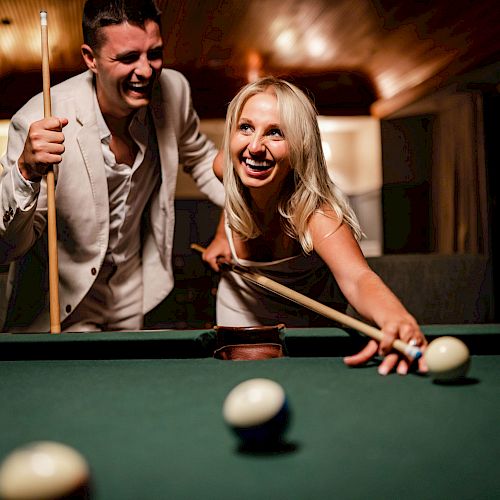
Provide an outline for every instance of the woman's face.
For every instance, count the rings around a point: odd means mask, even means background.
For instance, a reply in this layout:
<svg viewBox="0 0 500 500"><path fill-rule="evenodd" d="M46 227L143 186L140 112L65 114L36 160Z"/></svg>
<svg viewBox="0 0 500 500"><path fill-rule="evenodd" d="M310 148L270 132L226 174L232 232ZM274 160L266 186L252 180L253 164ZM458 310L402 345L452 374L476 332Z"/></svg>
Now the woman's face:
<svg viewBox="0 0 500 500"><path fill-rule="evenodd" d="M284 136L281 128L276 96L272 93L264 92L250 97L244 105L241 114L231 138L230 149L232 162L237 174L245 186L249 188L251 193L255 190L264 190L271 195L275 194L279 191L284 180L291 170L288 143Z"/></svg>

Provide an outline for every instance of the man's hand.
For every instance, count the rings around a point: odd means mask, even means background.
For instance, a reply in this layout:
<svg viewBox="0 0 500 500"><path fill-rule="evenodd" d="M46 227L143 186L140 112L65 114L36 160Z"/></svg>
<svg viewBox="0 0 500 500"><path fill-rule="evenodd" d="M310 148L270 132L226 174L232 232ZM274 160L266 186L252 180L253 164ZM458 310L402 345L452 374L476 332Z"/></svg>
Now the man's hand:
<svg viewBox="0 0 500 500"><path fill-rule="evenodd" d="M65 139L61 129L69 123L66 118L49 117L31 124L25 143L23 151L18 161L19 171L26 180L38 182L49 171L53 164L59 164L62 160L62 155L65 149L63 143Z"/></svg>

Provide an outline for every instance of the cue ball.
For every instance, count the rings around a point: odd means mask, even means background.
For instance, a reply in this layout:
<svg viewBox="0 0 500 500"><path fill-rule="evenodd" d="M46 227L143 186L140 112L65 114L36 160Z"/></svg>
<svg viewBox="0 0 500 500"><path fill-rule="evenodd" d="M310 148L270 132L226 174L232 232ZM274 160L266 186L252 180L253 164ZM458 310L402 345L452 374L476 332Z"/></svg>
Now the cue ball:
<svg viewBox="0 0 500 500"><path fill-rule="evenodd" d="M452 381L464 376L467 372L470 362L469 351L466 345L460 340L454 337L448 336L443 336L431 342L423 354L430 374L433 379L437 381Z"/></svg>
<svg viewBox="0 0 500 500"><path fill-rule="evenodd" d="M288 425L290 415L288 401L283 387L273 380L261 378L246 380L234 387L228 394L223 405L223 416L225 421L245 445L267 445L281 442Z"/></svg>
<svg viewBox="0 0 500 500"><path fill-rule="evenodd" d="M16 449L7 456L0 466L0 498L4 500L39 500L69 498L90 498L89 487L89 466L81 454L71 447L60 443L48 441L32 442Z"/></svg>

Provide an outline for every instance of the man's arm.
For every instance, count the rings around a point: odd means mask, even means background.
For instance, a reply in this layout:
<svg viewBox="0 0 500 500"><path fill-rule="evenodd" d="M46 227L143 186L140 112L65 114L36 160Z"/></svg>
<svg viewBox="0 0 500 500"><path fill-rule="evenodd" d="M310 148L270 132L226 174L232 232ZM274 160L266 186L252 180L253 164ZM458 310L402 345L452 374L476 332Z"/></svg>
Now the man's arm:
<svg viewBox="0 0 500 500"><path fill-rule="evenodd" d="M46 119L29 124L19 113L13 117L10 127L7 152L1 160L2 172L0 179L0 263L7 263L24 254L33 244L45 226L44 216L36 216L36 211L42 176L53 164L61 161L61 154L64 149L62 144L64 137L61 130L68 120L55 118Z"/></svg>
<svg viewBox="0 0 500 500"><path fill-rule="evenodd" d="M200 123L199 118L192 105L190 88L189 84L183 75L177 73L177 100L176 104L179 115L177 118L179 127L177 135L179 156L179 161L183 166L185 171L191 175L199 188L212 202L221 207L224 203L224 189L221 182L215 176L212 168L214 159L217 154L216 146L200 131ZM172 108L168 112L173 113Z"/></svg>

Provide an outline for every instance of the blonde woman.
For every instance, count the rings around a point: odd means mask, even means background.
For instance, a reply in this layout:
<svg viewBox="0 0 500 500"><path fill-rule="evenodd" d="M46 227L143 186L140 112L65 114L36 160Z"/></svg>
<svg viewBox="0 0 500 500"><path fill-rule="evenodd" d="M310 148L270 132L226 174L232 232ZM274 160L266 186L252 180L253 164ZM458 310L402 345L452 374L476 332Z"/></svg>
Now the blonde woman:
<svg viewBox="0 0 500 500"><path fill-rule="evenodd" d="M379 366L379 373L386 374L395 368L400 375L408 372L409 361L390 351L392 342L398 338L425 348L426 340L414 318L368 265L358 245L361 232L357 219L342 194L329 178L323 154L315 107L307 96L295 86L283 80L267 77L243 87L228 107L223 147L214 163L214 172L223 180L226 194L225 211L225 226L233 261L267 276L295 290L340 310L345 310L348 302L369 321L374 322L385 334L380 346L373 340L358 354L345 359L347 364L354 365L365 362L378 352L386 357ZM217 324L228 326L249 326L284 322L288 327L325 325L324 320L301 307L247 282L232 273L222 273L217 298ZM203 257L213 265L216 251L209 247Z"/></svg>

